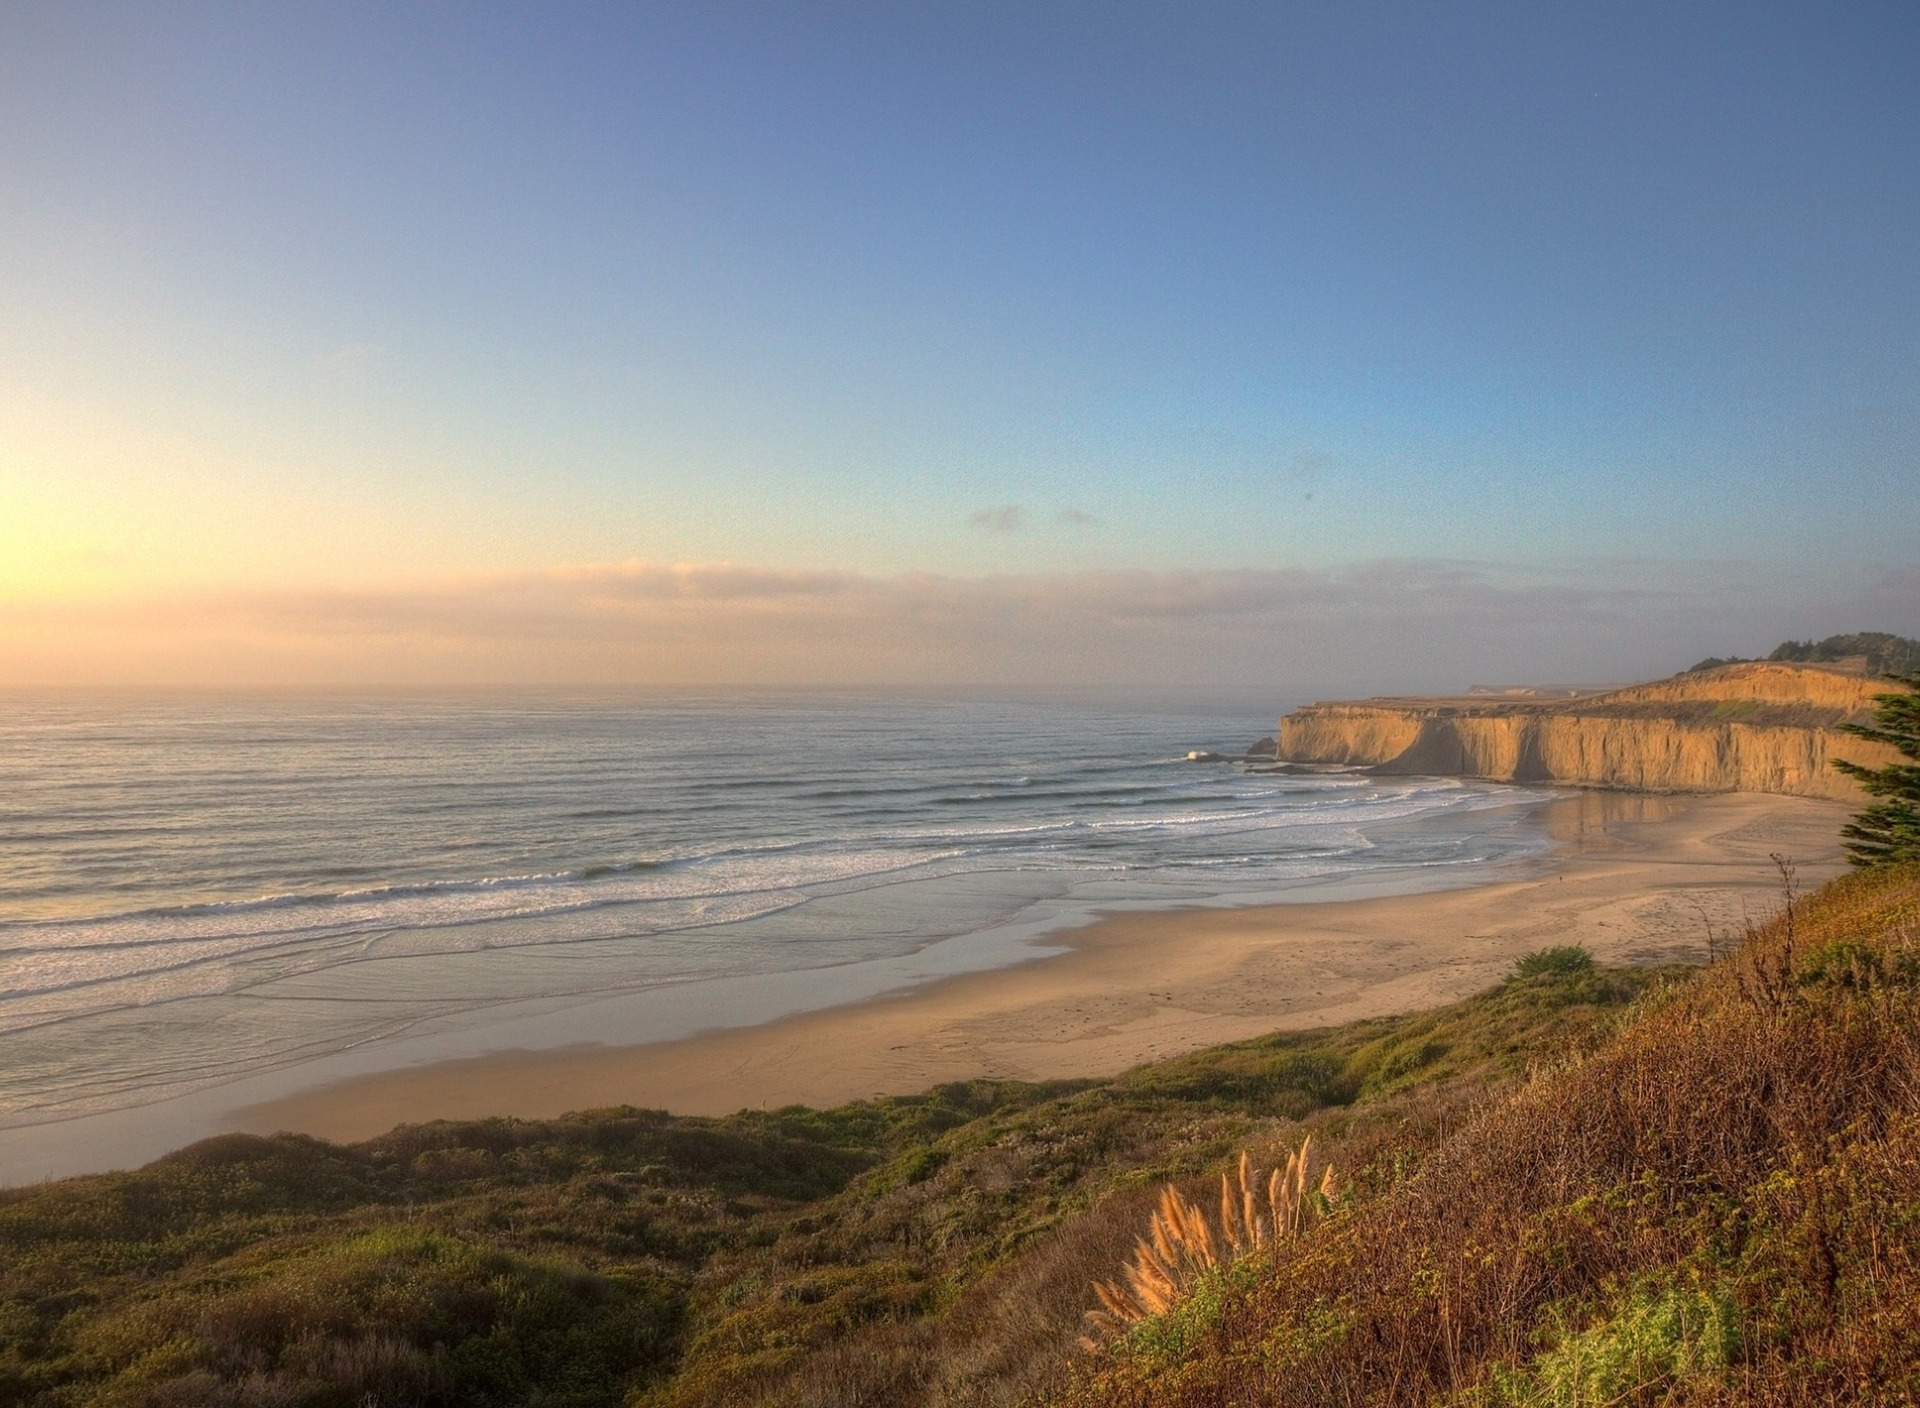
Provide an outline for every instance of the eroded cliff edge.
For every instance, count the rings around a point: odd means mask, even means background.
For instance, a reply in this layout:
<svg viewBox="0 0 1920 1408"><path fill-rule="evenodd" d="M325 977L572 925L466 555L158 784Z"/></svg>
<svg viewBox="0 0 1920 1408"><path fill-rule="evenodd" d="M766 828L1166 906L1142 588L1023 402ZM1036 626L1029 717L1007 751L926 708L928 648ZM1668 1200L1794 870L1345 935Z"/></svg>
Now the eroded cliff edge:
<svg viewBox="0 0 1920 1408"><path fill-rule="evenodd" d="M1280 720L1278 758L1290 762L1365 766L1381 773L1455 776L1655 791L1754 791L1854 801L1861 795L1857 785L1829 765L1834 756L1877 767L1896 759L1894 750L1838 731L1839 723L1871 719L1874 695L1899 687L1887 681L1814 666L1751 662L1573 699L1389 698L1309 704Z"/></svg>

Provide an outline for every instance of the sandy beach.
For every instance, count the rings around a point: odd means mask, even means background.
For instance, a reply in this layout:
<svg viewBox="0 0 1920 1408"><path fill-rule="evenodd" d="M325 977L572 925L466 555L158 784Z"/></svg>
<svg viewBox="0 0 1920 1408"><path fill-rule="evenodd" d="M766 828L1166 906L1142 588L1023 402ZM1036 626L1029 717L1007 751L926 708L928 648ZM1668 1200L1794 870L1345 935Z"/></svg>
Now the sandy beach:
<svg viewBox="0 0 1920 1408"><path fill-rule="evenodd" d="M1491 984L1518 955L1550 944L1583 943L1604 962L1702 961L1710 932L1724 939L1779 910L1782 885L1772 855L1791 857L1801 884L1809 887L1843 869L1836 832L1848 808L1823 801L1749 794L1674 798L1571 792L1549 811L1557 852L1522 878L1436 893L1352 901L1112 915L1070 933L1065 954L849 1005L653 1045L510 1051L369 1075L250 1107L232 1125L259 1132L294 1130L343 1141L369 1137L404 1122L503 1115L541 1117L620 1103L707 1115L797 1102L819 1106L981 1076L1032 1080L1094 1076L1223 1041L1437 1005Z"/></svg>

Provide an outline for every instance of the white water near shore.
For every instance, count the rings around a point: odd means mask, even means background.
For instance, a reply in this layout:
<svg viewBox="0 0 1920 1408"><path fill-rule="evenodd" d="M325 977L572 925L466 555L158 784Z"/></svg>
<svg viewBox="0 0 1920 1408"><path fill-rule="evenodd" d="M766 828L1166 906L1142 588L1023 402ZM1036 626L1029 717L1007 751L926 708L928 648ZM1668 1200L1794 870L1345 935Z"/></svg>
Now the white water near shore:
<svg viewBox="0 0 1920 1408"><path fill-rule="evenodd" d="M75 1123L200 1125L222 1104L350 1073L510 1046L653 1041L854 999L927 978L1030 958L1035 937L1101 911L1445 887L1545 849L1524 790L1443 780L1291 775L1182 761L1188 748L1240 749L1263 729L1257 715L839 698L636 700L14 700L0 742L0 1126L29 1151Z"/></svg>

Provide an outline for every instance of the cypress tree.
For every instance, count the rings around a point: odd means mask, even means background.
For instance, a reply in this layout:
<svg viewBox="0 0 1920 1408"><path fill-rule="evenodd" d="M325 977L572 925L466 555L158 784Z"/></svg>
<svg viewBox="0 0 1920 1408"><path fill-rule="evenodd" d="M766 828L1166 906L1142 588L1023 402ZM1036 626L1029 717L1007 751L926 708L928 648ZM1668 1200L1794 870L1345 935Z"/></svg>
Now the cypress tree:
<svg viewBox="0 0 1920 1408"><path fill-rule="evenodd" d="M1873 770L1845 760L1833 759L1834 767L1858 780L1870 796L1883 799L1864 808L1842 830L1846 850L1854 866L1863 867L1920 859L1920 675L1891 675L1891 679L1908 687L1908 691L1876 694L1876 716L1873 724L1843 724L1843 731L1892 746L1911 761Z"/></svg>

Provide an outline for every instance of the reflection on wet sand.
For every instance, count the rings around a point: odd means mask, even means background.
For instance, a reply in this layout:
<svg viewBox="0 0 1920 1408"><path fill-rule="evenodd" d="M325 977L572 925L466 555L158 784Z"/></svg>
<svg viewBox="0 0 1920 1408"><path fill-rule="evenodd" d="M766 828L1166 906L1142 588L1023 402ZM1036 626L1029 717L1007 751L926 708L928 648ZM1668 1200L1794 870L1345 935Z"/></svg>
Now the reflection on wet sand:
<svg viewBox="0 0 1920 1408"><path fill-rule="evenodd" d="M1581 855L1632 848L1637 843L1624 832L1627 827L1663 822L1679 814L1688 799L1669 795L1593 789L1573 791L1546 804L1541 813L1550 837L1568 851Z"/></svg>

